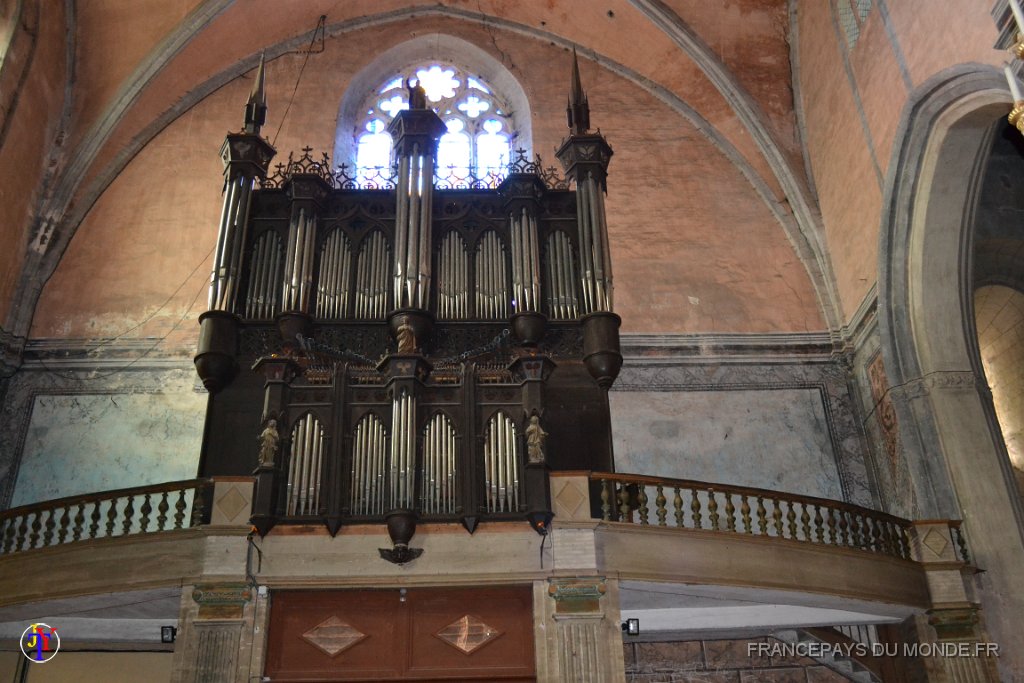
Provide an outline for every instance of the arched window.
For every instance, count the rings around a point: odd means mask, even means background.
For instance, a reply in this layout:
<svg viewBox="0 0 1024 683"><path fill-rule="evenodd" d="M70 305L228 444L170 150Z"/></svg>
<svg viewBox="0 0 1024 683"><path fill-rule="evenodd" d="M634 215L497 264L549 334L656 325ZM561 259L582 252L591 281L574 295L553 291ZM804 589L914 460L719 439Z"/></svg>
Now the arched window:
<svg viewBox="0 0 1024 683"><path fill-rule="evenodd" d="M380 168L388 168L391 164L391 140L386 128L398 112L408 108L408 95L405 85L407 79L420 82L425 89L428 103L447 125L447 132L440 138L437 159L437 176L444 178L473 176L481 179L489 173L500 174L508 163L517 137L507 103L483 79L451 64L427 62L415 64L389 76L366 98L354 131L358 178L362 180L377 176Z"/></svg>

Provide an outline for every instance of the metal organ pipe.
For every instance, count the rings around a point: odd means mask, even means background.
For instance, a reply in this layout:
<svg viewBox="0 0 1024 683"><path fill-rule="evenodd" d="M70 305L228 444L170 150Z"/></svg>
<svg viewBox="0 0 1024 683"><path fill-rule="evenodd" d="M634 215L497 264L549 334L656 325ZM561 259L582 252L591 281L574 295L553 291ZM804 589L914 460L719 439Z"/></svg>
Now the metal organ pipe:
<svg viewBox="0 0 1024 683"><path fill-rule="evenodd" d="M513 512L519 510L519 481L520 457L516 427L511 418L500 410L489 420L485 435L484 454L485 486L487 493L487 512Z"/></svg>
<svg viewBox="0 0 1024 683"><path fill-rule="evenodd" d="M536 311L540 296L539 255L537 245L537 220L523 207L520 215L510 215L513 276L513 296L516 312Z"/></svg>
<svg viewBox="0 0 1024 683"><path fill-rule="evenodd" d="M384 513L384 473L387 466L387 448L386 435L382 421L374 414L368 414L361 419L356 427L353 440L352 467L350 494L350 507L353 513L359 515L378 515Z"/></svg>
<svg viewBox="0 0 1024 683"><path fill-rule="evenodd" d="M218 234L214 264L211 276L211 286L209 300L209 309L226 311L232 308L239 277L248 226L248 219L254 179L241 175L237 175L227 181Z"/></svg>
<svg viewBox="0 0 1024 683"><path fill-rule="evenodd" d="M286 513L290 516L315 515L319 510L319 495L325 435L323 428L318 418L307 412L294 426L291 436L291 451L288 470L288 481L286 487Z"/></svg>
<svg viewBox="0 0 1024 683"><path fill-rule="evenodd" d="M391 508L412 508L415 473L414 461L416 438L415 424L416 400L403 389L393 400L392 428L389 497Z"/></svg>

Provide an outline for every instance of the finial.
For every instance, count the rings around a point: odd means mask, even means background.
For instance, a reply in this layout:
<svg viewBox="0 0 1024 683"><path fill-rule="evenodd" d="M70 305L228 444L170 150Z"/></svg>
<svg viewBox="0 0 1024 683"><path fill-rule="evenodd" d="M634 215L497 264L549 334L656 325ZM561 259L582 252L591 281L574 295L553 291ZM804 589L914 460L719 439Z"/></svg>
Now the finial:
<svg viewBox="0 0 1024 683"><path fill-rule="evenodd" d="M265 55L261 53L260 61L249 98L246 107L244 132L251 134L258 134L261 126L265 123L267 109L265 91Z"/></svg>
<svg viewBox="0 0 1024 683"><path fill-rule="evenodd" d="M577 53L574 46L573 56L570 95L567 110L567 122L572 135L586 134L589 130L590 125L589 118L589 106L588 99L583 90L580 77Z"/></svg>

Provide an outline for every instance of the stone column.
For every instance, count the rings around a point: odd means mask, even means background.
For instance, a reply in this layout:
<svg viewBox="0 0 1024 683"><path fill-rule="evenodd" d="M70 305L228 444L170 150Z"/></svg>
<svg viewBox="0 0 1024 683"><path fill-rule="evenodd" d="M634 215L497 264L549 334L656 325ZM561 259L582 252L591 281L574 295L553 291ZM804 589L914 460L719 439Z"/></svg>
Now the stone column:
<svg viewBox="0 0 1024 683"><path fill-rule="evenodd" d="M535 584L535 612L537 619L538 683L625 683L625 672L618 602L618 583L603 577L586 577L582 578L556 578Z"/></svg>
<svg viewBox="0 0 1024 683"><path fill-rule="evenodd" d="M230 583L187 585L183 591L171 683L248 683L253 676L258 680L261 675L267 614L265 597L254 600L256 592L247 583Z"/></svg>

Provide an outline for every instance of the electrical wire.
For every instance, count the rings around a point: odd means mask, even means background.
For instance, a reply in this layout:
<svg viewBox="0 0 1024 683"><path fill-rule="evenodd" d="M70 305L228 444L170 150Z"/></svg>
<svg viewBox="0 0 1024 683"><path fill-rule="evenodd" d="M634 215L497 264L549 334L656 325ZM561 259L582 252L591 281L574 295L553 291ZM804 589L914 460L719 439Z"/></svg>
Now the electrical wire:
<svg viewBox="0 0 1024 683"><path fill-rule="evenodd" d="M294 87L274 137L270 145L276 146L277 139L283 127L291 108L304 72L309 60L309 56L323 51L323 49L316 52L313 51L313 47L319 34L323 42L324 36L326 15L321 15L317 25L312 35L309 48L305 52L303 61L296 79Z"/></svg>

